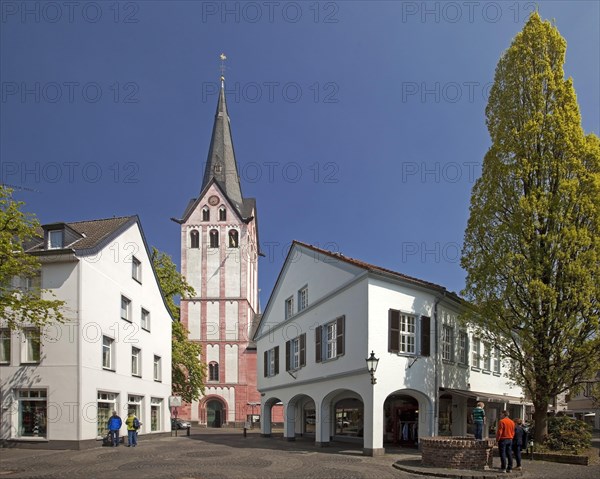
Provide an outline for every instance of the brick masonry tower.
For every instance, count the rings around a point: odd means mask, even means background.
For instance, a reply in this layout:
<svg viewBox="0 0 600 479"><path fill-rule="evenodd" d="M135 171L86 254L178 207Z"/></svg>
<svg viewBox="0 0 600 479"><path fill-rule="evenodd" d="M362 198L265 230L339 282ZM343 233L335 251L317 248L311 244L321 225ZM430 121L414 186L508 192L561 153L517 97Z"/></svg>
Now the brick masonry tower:
<svg viewBox="0 0 600 479"><path fill-rule="evenodd" d="M209 151L199 196L190 201L181 219L175 220L181 227L181 272L196 292L196 297L181 301L181 321L189 331L189 339L202 344L202 359L207 366L205 395L198 401L180 408L179 416L209 427L242 426L251 414L260 414L260 396L256 388L256 349L251 340L251 330L258 312L258 239L256 203L253 198L243 198L232 139L230 121L226 105L224 77L221 85Z"/></svg>

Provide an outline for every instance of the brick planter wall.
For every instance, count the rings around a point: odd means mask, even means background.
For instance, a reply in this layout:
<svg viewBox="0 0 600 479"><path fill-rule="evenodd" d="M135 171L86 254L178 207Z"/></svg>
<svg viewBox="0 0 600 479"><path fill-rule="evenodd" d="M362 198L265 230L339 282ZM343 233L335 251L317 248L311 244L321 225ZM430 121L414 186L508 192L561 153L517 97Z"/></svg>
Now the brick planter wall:
<svg viewBox="0 0 600 479"><path fill-rule="evenodd" d="M471 437L441 437L432 437L420 438L420 442L422 454L422 464L428 466L444 468L457 469L487 470L491 468L493 459L492 450L495 444L495 440L476 440Z"/></svg>

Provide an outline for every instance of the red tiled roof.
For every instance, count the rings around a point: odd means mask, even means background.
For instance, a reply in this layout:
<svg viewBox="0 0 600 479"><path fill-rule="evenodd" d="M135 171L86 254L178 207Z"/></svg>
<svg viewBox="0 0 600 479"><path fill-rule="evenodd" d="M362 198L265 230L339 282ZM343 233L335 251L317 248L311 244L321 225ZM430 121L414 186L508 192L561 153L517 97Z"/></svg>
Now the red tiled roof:
<svg viewBox="0 0 600 479"><path fill-rule="evenodd" d="M385 268L353 258L345 256L341 253L337 252L328 251L300 241L294 240L293 243L323 255L340 260L366 270L371 271L379 272L397 277L399 279L428 288L437 290L448 294L458 301L464 301L456 293L448 291L447 289L440 285L413 277Z"/></svg>

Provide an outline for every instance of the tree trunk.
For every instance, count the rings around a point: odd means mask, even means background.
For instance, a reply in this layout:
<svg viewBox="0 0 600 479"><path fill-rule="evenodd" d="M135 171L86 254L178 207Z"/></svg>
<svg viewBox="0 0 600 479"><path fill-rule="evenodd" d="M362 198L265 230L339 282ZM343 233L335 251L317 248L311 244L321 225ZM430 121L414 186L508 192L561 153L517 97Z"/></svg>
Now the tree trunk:
<svg viewBox="0 0 600 479"><path fill-rule="evenodd" d="M547 415L548 401L542 401L539 403L535 402L534 405L535 410L533 415L534 419L535 432L534 439L535 443L542 444L544 440L547 435L548 419Z"/></svg>

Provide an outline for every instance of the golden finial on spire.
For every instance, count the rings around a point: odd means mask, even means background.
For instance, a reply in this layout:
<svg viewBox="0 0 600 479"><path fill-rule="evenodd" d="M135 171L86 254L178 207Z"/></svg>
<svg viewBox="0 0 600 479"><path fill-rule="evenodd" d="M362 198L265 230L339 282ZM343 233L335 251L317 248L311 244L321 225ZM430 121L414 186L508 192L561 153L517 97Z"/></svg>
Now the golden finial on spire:
<svg viewBox="0 0 600 479"><path fill-rule="evenodd" d="M225 79L224 75L226 67L225 64L225 62L227 58L225 54L221 52L220 56L221 64L220 68L221 72L221 83L223 84Z"/></svg>

